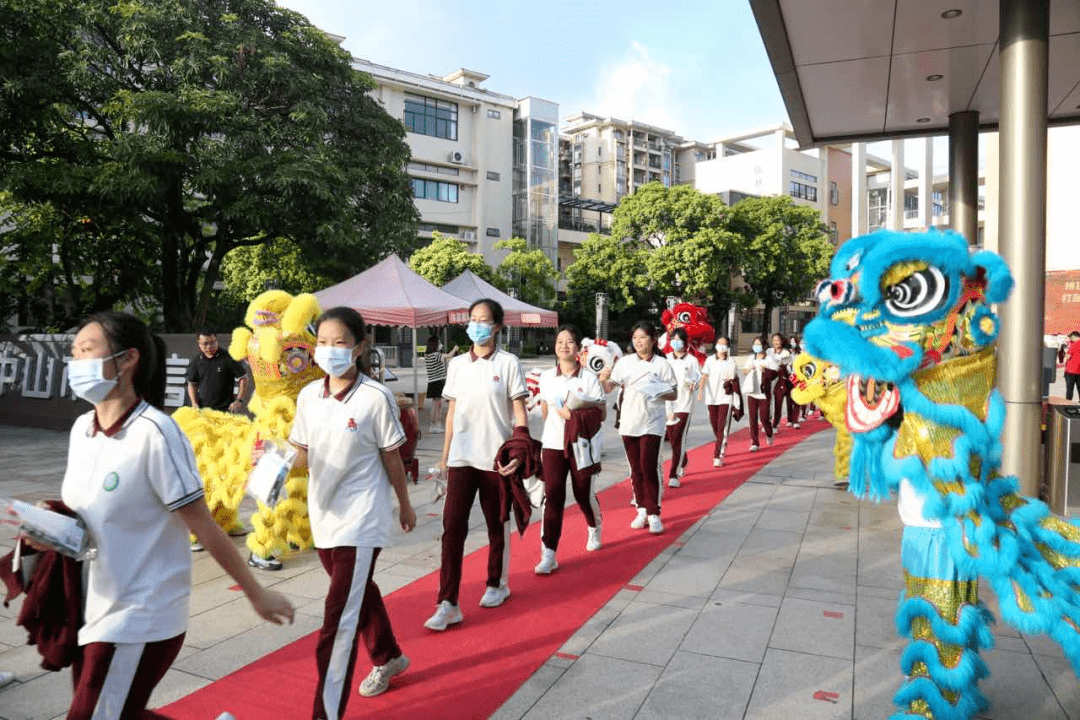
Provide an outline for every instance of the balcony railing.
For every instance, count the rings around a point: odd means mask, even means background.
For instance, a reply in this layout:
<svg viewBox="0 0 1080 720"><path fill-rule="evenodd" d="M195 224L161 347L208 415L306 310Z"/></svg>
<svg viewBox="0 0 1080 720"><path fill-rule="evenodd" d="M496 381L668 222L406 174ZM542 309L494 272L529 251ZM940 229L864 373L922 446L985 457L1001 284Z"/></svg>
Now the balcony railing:
<svg viewBox="0 0 1080 720"><path fill-rule="evenodd" d="M597 233L605 235L610 235L610 222L604 222L599 223L581 220L576 221L572 219L560 218L558 225L559 229L568 230L586 233Z"/></svg>

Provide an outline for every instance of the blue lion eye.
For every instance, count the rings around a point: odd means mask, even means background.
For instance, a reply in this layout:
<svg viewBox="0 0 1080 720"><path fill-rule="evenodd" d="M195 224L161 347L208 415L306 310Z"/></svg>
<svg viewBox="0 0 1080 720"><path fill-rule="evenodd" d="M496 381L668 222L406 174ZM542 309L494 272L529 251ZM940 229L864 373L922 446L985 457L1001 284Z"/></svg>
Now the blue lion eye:
<svg viewBox="0 0 1080 720"><path fill-rule="evenodd" d="M931 266L924 270L917 271L903 280L884 288L885 306L888 312L897 317L910 318L926 314L938 309L949 299L949 280L935 267Z"/></svg>

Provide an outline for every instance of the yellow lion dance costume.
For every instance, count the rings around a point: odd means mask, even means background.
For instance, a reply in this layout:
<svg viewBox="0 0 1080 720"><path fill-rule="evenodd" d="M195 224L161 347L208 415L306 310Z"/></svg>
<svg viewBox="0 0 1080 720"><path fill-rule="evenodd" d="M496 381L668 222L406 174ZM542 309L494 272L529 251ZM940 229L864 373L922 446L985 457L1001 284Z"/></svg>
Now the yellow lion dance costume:
<svg viewBox="0 0 1080 720"><path fill-rule="evenodd" d="M242 531L238 513L251 467L251 452L255 440L284 439L288 437L295 414L297 395L304 386L325 375L313 362L315 338L309 327L321 312L316 298L309 294L293 296L284 291L272 290L261 294L249 304L245 318L246 327L234 329L229 353L236 360L247 359L253 373L255 389L248 407L256 419L221 412L183 407L174 412L174 419L191 440L205 487L206 501L216 521L227 532ZM307 473L307 469L291 471L286 483L287 499L281 501L272 509L260 503L251 519L252 531L247 537L247 544L252 553L264 559L287 552L290 548L305 549L313 546L307 510Z"/></svg>
<svg viewBox="0 0 1080 720"><path fill-rule="evenodd" d="M791 393L792 400L800 405L814 404L821 410L825 418L836 428L837 434L834 447L835 463L834 470L835 484L842 486L847 484L849 462L852 445L852 436L845 423L845 407L847 400L846 384L840 380L840 371L838 367L802 352L796 357L793 363L794 384Z"/></svg>

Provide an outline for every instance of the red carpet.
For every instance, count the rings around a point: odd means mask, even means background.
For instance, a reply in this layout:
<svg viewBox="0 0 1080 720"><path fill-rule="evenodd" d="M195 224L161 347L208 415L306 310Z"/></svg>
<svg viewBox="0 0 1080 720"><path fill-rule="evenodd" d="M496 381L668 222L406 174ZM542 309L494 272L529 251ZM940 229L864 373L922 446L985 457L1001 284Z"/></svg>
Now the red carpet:
<svg viewBox="0 0 1080 720"><path fill-rule="evenodd" d="M755 454L748 453L748 430L733 434L725 467L711 467L713 443L692 450L682 488L664 490L662 509L666 533L657 537L628 527L634 516L628 479L598 494L605 521L602 550L585 553L585 523L576 505L567 509L558 557L561 567L550 577L537 577L532 570L539 558L540 523L536 512L524 539L514 535L511 545L510 599L499 609L483 609L476 606L483 592L487 550L485 546L465 558L460 602L466 621L439 634L428 631L421 626L435 609L438 575L436 571L388 595L387 605L399 643L412 662L410 670L393 680L390 691L374 699L361 698L353 691L346 718L487 718L617 592L665 548L763 466L813 433L829 428L827 423L813 422L803 429L780 432L775 445ZM239 720L298 720L310 717L316 680L313 633L166 707L164 712L178 720L210 720L227 709ZM358 685L370 668L362 643L353 685Z"/></svg>

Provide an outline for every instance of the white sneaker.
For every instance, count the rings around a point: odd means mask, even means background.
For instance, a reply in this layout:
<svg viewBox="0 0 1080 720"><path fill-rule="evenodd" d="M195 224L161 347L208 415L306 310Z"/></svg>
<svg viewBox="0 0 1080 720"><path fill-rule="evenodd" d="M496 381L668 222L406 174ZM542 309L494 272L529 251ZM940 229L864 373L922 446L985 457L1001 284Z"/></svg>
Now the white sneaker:
<svg viewBox="0 0 1080 720"><path fill-rule="evenodd" d="M713 463L713 467L721 467L723 463L721 458L714 458Z"/></svg>
<svg viewBox="0 0 1080 720"><path fill-rule="evenodd" d="M536 575L548 575L558 568L558 563L555 556L555 551L543 546L540 562L535 566L534 571Z"/></svg>
<svg viewBox="0 0 1080 720"><path fill-rule="evenodd" d="M479 603L480 607L487 608L494 608L500 606L508 599L511 594L508 585L501 585L499 588L487 587L484 594Z"/></svg>
<svg viewBox="0 0 1080 720"><path fill-rule="evenodd" d="M463 616L458 606L452 604L448 601L442 601L437 607L436 612L423 624L427 629L435 631L444 631L450 625L462 622Z"/></svg>
<svg viewBox="0 0 1080 720"><path fill-rule="evenodd" d="M750 452L756 452L759 450L759 446L755 444L752 444L749 449Z"/></svg>
<svg viewBox="0 0 1080 720"><path fill-rule="evenodd" d="M792 427L795 429L799 429L801 428L801 424L798 422L796 422Z"/></svg>
<svg viewBox="0 0 1080 720"><path fill-rule="evenodd" d="M766 442L768 446L772 446L774 441L773 437L767 436L766 438Z"/></svg>
<svg viewBox="0 0 1080 720"><path fill-rule="evenodd" d="M434 424L429 427L429 434L439 434L444 433L444 428L440 425Z"/></svg>
<svg viewBox="0 0 1080 720"><path fill-rule="evenodd" d="M682 485L679 477L673 477L668 480L668 487L673 488L678 488Z"/></svg>
<svg viewBox="0 0 1080 720"><path fill-rule="evenodd" d="M13 681L16 676L14 672L8 671L0 671L0 687L1 687Z"/></svg>
<svg viewBox="0 0 1080 720"><path fill-rule="evenodd" d="M647 519L650 533L656 535L664 533L664 527L659 516L660 515L648 515Z"/></svg>
<svg viewBox="0 0 1080 720"><path fill-rule="evenodd" d="M630 524L631 529L642 529L646 527L647 519L647 514L645 508L638 508L636 517Z"/></svg>
<svg viewBox="0 0 1080 720"><path fill-rule="evenodd" d="M236 720L235 716L228 712L224 712L214 720Z"/></svg>
<svg viewBox="0 0 1080 720"><path fill-rule="evenodd" d="M588 539L586 545L586 551L595 551L601 549L601 540L602 528L599 524L597 527L588 527Z"/></svg>
<svg viewBox="0 0 1080 720"><path fill-rule="evenodd" d="M391 678L404 672L410 665L409 658L402 654L382 666L374 666L368 675L359 686L358 693L364 697L373 697L381 694L388 689Z"/></svg>

